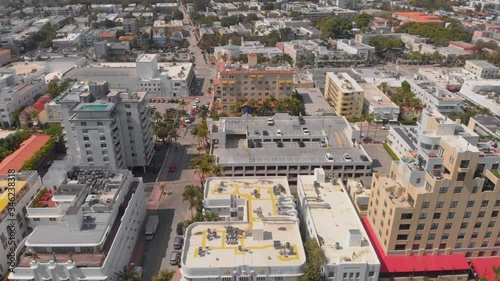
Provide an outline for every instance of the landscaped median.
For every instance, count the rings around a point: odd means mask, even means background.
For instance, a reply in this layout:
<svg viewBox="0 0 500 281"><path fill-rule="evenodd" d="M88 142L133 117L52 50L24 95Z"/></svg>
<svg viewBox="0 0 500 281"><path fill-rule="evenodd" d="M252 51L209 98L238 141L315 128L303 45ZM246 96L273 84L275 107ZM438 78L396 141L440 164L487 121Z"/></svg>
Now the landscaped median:
<svg viewBox="0 0 500 281"><path fill-rule="evenodd" d="M399 158L393 151L389 145L390 144L384 143L383 144L383 145L385 149L394 161L398 161L400 160Z"/></svg>

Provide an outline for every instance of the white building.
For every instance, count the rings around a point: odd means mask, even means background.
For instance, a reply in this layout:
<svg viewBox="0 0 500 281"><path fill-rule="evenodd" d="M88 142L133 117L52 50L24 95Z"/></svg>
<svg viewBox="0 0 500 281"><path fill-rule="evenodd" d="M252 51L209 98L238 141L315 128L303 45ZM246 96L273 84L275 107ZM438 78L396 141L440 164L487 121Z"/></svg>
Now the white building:
<svg viewBox="0 0 500 281"><path fill-rule="evenodd" d="M15 272L9 275L9 280L118 280L116 273L128 264L142 225L146 212L144 196L144 185L141 178L134 178L129 170L110 170L108 166L95 168L75 168L69 172L69 177L55 191L43 189L39 195L32 201L27 209L27 215L34 230L18 247L19 259Z"/></svg>
<svg viewBox="0 0 500 281"><path fill-rule="evenodd" d="M6 79L6 86L0 89L0 124L10 126L16 121L12 119L12 113L17 110L32 104L41 96L46 93L46 83L43 75L37 79L30 80L25 83L12 84L13 80ZM2 76L0 76L0 80L3 80ZM5 75L9 76L9 74L3 74Z"/></svg>
<svg viewBox="0 0 500 281"><path fill-rule="evenodd" d="M53 45L56 47L67 47L79 45L81 37L81 33L67 33L65 34L59 34L57 38L52 40Z"/></svg>
<svg viewBox="0 0 500 281"><path fill-rule="evenodd" d="M0 277L3 279L8 273L11 266L11 261L15 259L14 255L16 249L13 243L19 244L29 233L28 225L24 210L33 197L42 187L41 179L37 173L33 171L22 171L15 175L15 191L16 199L12 210L8 204L9 200L8 179L7 175L2 175L0 179L0 238L2 255L0 255ZM14 229L7 228L14 222ZM12 265L12 270L15 266L15 261Z"/></svg>
<svg viewBox="0 0 500 281"><path fill-rule="evenodd" d="M401 159L407 157L413 157L417 152L418 126L390 126L389 133L387 138L387 142L391 148L394 153Z"/></svg>
<svg viewBox="0 0 500 281"><path fill-rule="evenodd" d="M375 118L379 118L381 120L387 120L390 122L397 122L400 111L400 108L393 102L381 91L374 85L369 83L362 83L358 84L363 88L364 92L364 98L363 111L366 113L372 114Z"/></svg>
<svg viewBox="0 0 500 281"><path fill-rule="evenodd" d="M240 281L249 280L282 280L291 281L295 280L303 274L303 269L306 259L301 237L294 201L289 189L286 177L247 177L237 178L210 178L207 182L204 190L204 212L208 213L213 212L218 213L221 221L215 222L204 222L191 224L186 231L184 246L181 259L181 272L183 281L194 280L236 280Z"/></svg>
<svg viewBox="0 0 500 281"><path fill-rule="evenodd" d="M348 194L341 181L337 179L327 179L323 169L319 168L314 170L314 175L299 176L297 188L301 226L305 234L305 239L314 238L325 253L326 261L322 271L326 279L334 281L351 280L364 280L377 281L379 276L380 263Z"/></svg>
<svg viewBox="0 0 500 281"><path fill-rule="evenodd" d="M147 92L132 92L124 90L112 90L108 92L106 83L97 82L89 84L90 91L80 90L71 91L57 99L56 104L47 107L53 106L52 110L57 112L60 107L61 113L52 114L56 116L62 116L62 122L66 132L67 143L71 157L78 165L93 166L108 166L114 169L129 167L140 167L148 166L153 156L153 146L150 116L151 112L146 101Z"/></svg>
<svg viewBox="0 0 500 281"><path fill-rule="evenodd" d="M464 103L464 99L458 95L447 90L436 83L432 81L428 80L420 74L415 74L413 79L408 79L406 80L410 85L412 93L419 99L425 107L431 110L439 112L445 116L452 112L458 112L463 110Z"/></svg>
<svg viewBox="0 0 500 281"><path fill-rule="evenodd" d="M83 81L94 80L103 80L108 81L110 87L113 88L127 89L135 91L148 91L151 96L174 97L181 96L185 97L190 95L191 91L191 85L195 75L192 63L158 63L156 54L142 54L137 58L136 63L106 63L92 64L87 67L75 68L65 73L64 78L75 78Z"/></svg>
<svg viewBox="0 0 500 281"><path fill-rule="evenodd" d="M480 60L467 60L465 64L465 69L475 76L476 79L480 78L485 79L497 79L500 73L500 68L499 68L492 64L486 61Z"/></svg>
<svg viewBox="0 0 500 281"><path fill-rule="evenodd" d="M316 115L300 117L287 114L275 114L270 121L265 117L244 116L240 117L226 117L216 121L209 119L208 126L210 130L211 152L217 159L217 164L223 167L225 175L232 176L287 176L290 185L296 184L298 175L305 174L312 174L315 168L320 167L331 173L336 173L343 178L358 178L372 173L372 161L363 147L359 144L361 131L356 125L348 123L344 116L326 116ZM327 153L332 155L331 159L326 157ZM282 148L278 146L279 142L283 144Z"/></svg>
<svg viewBox="0 0 500 281"><path fill-rule="evenodd" d="M352 39L346 40L348 39L341 39L337 40L337 50L343 51L349 54L354 56L358 56L366 60L370 59L373 55L375 51L375 48L371 46L361 43L358 42Z"/></svg>

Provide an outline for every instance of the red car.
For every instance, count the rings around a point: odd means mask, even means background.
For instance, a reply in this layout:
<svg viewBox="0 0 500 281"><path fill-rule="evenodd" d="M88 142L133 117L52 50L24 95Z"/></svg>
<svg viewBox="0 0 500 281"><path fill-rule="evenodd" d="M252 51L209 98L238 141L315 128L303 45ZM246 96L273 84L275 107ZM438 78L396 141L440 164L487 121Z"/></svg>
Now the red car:
<svg viewBox="0 0 500 281"><path fill-rule="evenodd" d="M169 170L170 173L172 173L176 172L176 166L177 165L174 164L170 165Z"/></svg>

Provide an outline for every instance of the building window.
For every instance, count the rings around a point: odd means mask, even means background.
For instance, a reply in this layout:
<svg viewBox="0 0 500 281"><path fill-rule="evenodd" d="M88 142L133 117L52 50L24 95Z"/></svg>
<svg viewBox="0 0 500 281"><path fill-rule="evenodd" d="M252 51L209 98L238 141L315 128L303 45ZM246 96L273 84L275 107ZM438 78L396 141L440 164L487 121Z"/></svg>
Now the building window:
<svg viewBox="0 0 500 281"><path fill-rule="evenodd" d="M101 148L106 148L107 146L107 144L101 144Z"/></svg>
<svg viewBox="0 0 500 281"><path fill-rule="evenodd" d="M408 235L404 234L400 234L398 235L397 236L397 240L406 240L408 239Z"/></svg>
<svg viewBox="0 0 500 281"><path fill-rule="evenodd" d="M422 203L422 208L429 208L430 204L430 202L429 201L425 201L423 202Z"/></svg>
<svg viewBox="0 0 500 281"><path fill-rule="evenodd" d="M434 213L433 215L433 219L440 219L441 213Z"/></svg>
<svg viewBox="0 0 500 281"><path fill-rule="evenodd" d="M410 228L410 224L400 224L399 229L400 230L409 230Z"/></svg>
<svg viewBox="0 0 500 281"><path fill-rule="evenodd" d="M443 233L442 238L444 240L448 239L449 238L449 234L447 233Z"/></svg>
<svg viewBox="0 0 500 281"><path fill-rule="evenodd" d="M440 187L439 192L440 194L447 193L449 187L445 186L447 187Z"/></svg>
<svg viewBox="0 0 500 281"><path fill-rule="evenodd" d="M49 221L56 221L56 218L49 218Z"/></svg>
<svg viewBox="0 0 500 281"><path fill-rule="evenodd" d="M103 122L99 121L97 122L97 126L103 126Z"/></svg>
<svg viewBox="0 0 500 281"><path fill-rule="evenodd" d="M434 240L436 235L435 233L430 233L428 237L428 240Z"/></svg>
<svg viewBox="0 0 500 281"><path fill-rule="evenodd" d="M84 142L85 141L89 141L89 137L85 137L87 136L83 137Z"/></svg>
<svg viewBox="0 0 500 281"><path fill-rule="evenodd" d="M417 230L423 230L425 226L425 224L421 223L417 225Z"/></svg>
<svg viewBox="0 0 500 281"><path fill-rule="evenodd" d="M481 207L487 207L489 203L489 200L482 200L481 205Z"/></svg>
<svg viewBox="0 0 500 281"><path fill-rule="evenodd" d="M85 148L90 148L92 146L89 144L85 144Z"/></svg>
<svg viewBox="0 0 500 281"><path fill-rule="evenodd" d="M461 229L464 229L468 227L468 222L465 222L461 223Z"/></svg>
<svg viewBox="0 0 500 281"><path fill-rule="evenodd" d="M467 207L474 207L474 203L476 202L473 201L468 201L467 203Z"/></svg>
<svg viewBox="0 0 500 281"><path fill-rule="evenodd" d="M32 220L36 221L40 221L40 218L35 218Z"/></svg>
<svg viewBox="0 0 500 281"><path fill-rule="evenodd" d="M494 227L495 225L495 221L491 221L488 223L488 227Z"/></svg>
<svg viewBox="0 0 500 281"><path fill-rule="evenodd" d="M89 162L93 162L93 158L92 157L88 157L90 158L87 158L88 163Z"/></svg>
<svg viewBox="0 0 500 281"><path fill-rule="evenodd" d="M131 112L126 112L126 116L129 117L131 117L132 113L131 115Z"/></svg>
<svg viewBox="0 0 500 281"><path fill-rule="evenodd" d="M478 232L473 232L471 238L477 238L478 236Z"/></svg>
<svg viewBox="0 0 500 281"><path fill-rule="evenodd" d="M452 165L453 164L455 159L453 156L450 156L449 161Z"/></svg>
<svg viewBox="0 0 500 281"><path fill-rule="evenodd" d="M452 223L445 223L444 229L451 229L452 225Z"/></svg>
<svg viewBox="0 0 500 281"><path fill-rule="evenodd" d="M438 201L436 207L437 208L443 208L444 204L444 201Z"/></svg>
<svg viewBox="0 0 500 281"><path fill-rule="evenodd" d="M401 214L401 219L412 219L412 214L410 213L403 213L405 214Z"/></svg>
<svg viewBox="0 0 500 281"><path fill-rule="evenodd" d="M454 193L461 193L463 187L461 186L456 186L454 189Z"/></svg>
<svg viewBox="0 0 500 281"><path fill-rule="evenodd" d="M426 219L427 217L427 213L420 213L419 215L419 219Z"/></svg>
<svg viewBox="0 0 500 281"><path fill-rule="evenodd" d="M437 223L432 223L431 225L431 229L437 229L439 226L439 224Z"/></svg>
<svg viewBox="0 0 500 281"><path fill-rule="evenodd" d="M474 228L480 228L482 224L481 222L477 222L474 224Z"/></svg>
<svg viewBox="0 0 500 281"><path fill-rule="evenodd" d="M415 234L414 239L415 240L421 240L422 236L421 234Z"/></svg>
<svg viewBox="0 0 500 281"><path fill-rule="evenodd" d="M81 122L80 125L84 127L88 125L87 124L86 122Z"/></svg>
<svg viewBox="0 0 500 281"><path fill-rule="evenodd" d="M481 218L485 216L485 211L480 211L478 214L478 218Z"/></svg>
<svg viewBox="0 0 500 281"><path fill-rule="evenodd" d="M456 208L458 205L458 201L452 201L450 205L450 208Z"/></svg>
<svg viewBox="0 0 500 281"><path fill-rule="evenodd" d="M471 212L469 211L464 213L464 218L470 218L471 216Z"/></svg>
<svg viewBox="0 0 500 281"><path fill-rule="evenodd" d="M464 181L465 179L465 177L466 173L458 173L457 177L457 181Z"/></svg>
<svg viewBox="0 0 500 281"><path fill-rule="evenodd" d="M499 211L492 211L491 217L498 217Z"/></svg>
<svg viewBox="0 0 500 281"><path fill-rule="evenodd" d="M125 107L125 108L130 109L131 108L130 104L126 104Z"/></svg>
<svg viewBox="0 0 500 281"><path fill-rule="evenodd" d="M100 136L100 140L103 141L107 140L106 139L104 136Z"/></svg>
<svg viewBox="0 0 500 281"><path fill-rule="evenodd" d="M407 245L401 244L395 246L395 250L405 250L406 246Z"/></svg>
<svg viewBox="0 0 500 281"><path fill-rule="evenodd" d="M429 250L433 249L433 244L426 244L426 248L424 249Z"/></svg>

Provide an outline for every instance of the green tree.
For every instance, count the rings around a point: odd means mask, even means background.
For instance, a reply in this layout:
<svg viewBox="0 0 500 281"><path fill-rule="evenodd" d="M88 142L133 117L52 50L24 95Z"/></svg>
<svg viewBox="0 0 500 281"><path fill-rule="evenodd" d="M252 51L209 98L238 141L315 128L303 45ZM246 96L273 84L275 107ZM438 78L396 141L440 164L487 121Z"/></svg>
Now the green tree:
<svg viewBox="0 0 500 281"><path fill-rule="evenodd" d="M354 18L353 20L355 23L357 28L366 27L368 27L370 23L373 18L373 16L363 12Z"/></svg>
<svg viewBox="0 0 500 281"><path fill-rule="evenodd" d="M198 209L202 203L203 197L203 193L201 187L192 185L186 185L184 191L182 195L183 201L189 203L190 213L191 213L191 217L193 217L193 208L197 208Z"/></svg>
<svg viewBox="0 0 500 281"><path fill-rule="evenodd" d="M190 162L190 167L193 168L200 178L200 180L203 187L205 182L206 177L212 175L213 167L215 163L215 159L214 157L210 155L204 154L204 155L193 158Z"/></svg>
<svg viewBox="0 0 500 281"><path fill-rule="evenodd" d="M170 281L173 277L175 273L176 272L163 270L159 272L158 275L157 275L153 277L153 281Z"/></svg>
<svg viewBox="0 0 500 281"><path fill-rule="evenodd" d="M63 135L63 133L64 131L62 126L61 123L50 123L47 128L44 129L44 133L53 137L58 138Z"/></svg>
<svg viewBox="0 0 500 281"><path fill-rule="evenodd" d="M419 35L423 37L428 37L433 45L447 46L450 41L461 41L470 42L472 38L472 32L465 29L459 24L453 24L453 23L446 27L433 23L417 23L413 22L402 25L397 32L405 32L414 35Z"/></svg>
<svg viewBox="0 0 500 281"><path fill-rule="evenodd" d="M184 14L179 9L175 9L172 13L172 20L183 20L184 18Z"/></svg>
<svg viewBox="0 0 500 281"><path fill-rule="evenodd" d="M352 22L347 19L335 17L336 18L324 18L318 21L316 26L323 34L323 38L345 38L350 36L350 32L352 28Z"/></svg>
<svg viewBox="0 0 500 281"><path fill-rule="evenodd" d="M300 277L300 281L318 281L325 280L321 270L321 266L323 265L325 259L325 255L323 251L318 244L315 238L309 238L304 244L306 255L306 263L304 267L304 275Z"/></svg>
<svg viewBox="0 0 500 281"><path fill-rule="evenodd" d="M124 266L122 270L119 272L114 273L118 276L118 280L123 281L140 281L140 276L138 272L133 268L126 266Z"/></svg>

